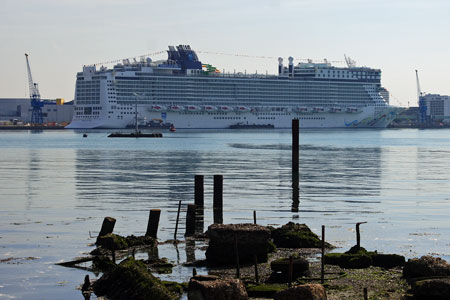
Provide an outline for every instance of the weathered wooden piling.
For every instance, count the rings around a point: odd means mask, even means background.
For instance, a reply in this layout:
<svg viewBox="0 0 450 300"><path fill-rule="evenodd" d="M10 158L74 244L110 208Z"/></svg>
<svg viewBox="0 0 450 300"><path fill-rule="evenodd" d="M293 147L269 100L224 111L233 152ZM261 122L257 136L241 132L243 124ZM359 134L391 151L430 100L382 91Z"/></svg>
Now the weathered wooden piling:
<svg viewBox="0 0 450 300"><path fill-rule="evenodd" d="M213 223L216 224L223 224L223 175L214 175L213 194Z"/></svg>
<svg viewBox="0 0 450 300"><path fill-rule="evenodd" d="M239 258L238 245L238 241L237 234L235 234L234 237L235 250L236 262L236 278L240 278L240 269Z"/></svg>
<svg viewBox="0 0 450 300"><path fill-rule="evenodd" d="M294 261L293 256L290 256L289 260L288 277L288 287L291 287L292 286L293 274L293 263Z"/></svg>
<svg viewBox="0 0 450 300"><path fill-rule="evenodd" d="M187 210L186 221L186 229L185 236L190 236L195 235L195 227L196 221L195 217L196 205L194 204L188 204Z"/></svg>
<svg viewBox="0 0 450 300"><path fill-rule="evenodd" d="M194 189L195 187L194 194L194 202L196 206L197 209L203 209L204 207L204 176L202 175L195 175L194 180L195 180L195 184Z"/></svg>
<svg viewBox="0 0 450 300"><path fill-rule="evenodd" d="M193 276L196 276L197 275L197 271L195 267L194 267L192 271L193 271Z"/></svg>
<svg viewBox="0 0 450 300"><path fill-rule="evenodd" d="M84 284L82 286L81 291L84 292L88 291L90 288L91 287L89 275L86 275L84 279Z"/></svg>
<svg viewBox="0 0 450 300"><path fill-rule="evenodd" d="M149 217L146 234L144 235L149 236L155 238L157 238L157 234L159 223L161 211L160 209L151 209L149 213Z"/></svg>
<svg viewBox="0 0 450 300"><path fill-rule="evenodd" d="M322 233L321 256L321 284L325 283L324 282L324 264L325 246L325 227L326 226L322 225Z"/></svg>
<svg viewBox="0 0 450 300"><path fill-rule="evenodd" d="M198 233L202 233L204 228L204 176L202 175L195 175L194 200L195 206L196 204L195 213L196 222L195 225L195 232Z"/></svg>
<svg viewBox="0 0 450 300"><path fill-rule="evenodd" d="M298 212L299 202L299 119L293 119L292 122L292 177L293 199L292 212Z"/></svg>
<svg viewBox="0 0 450 300"><path fill-rule="evenodd" d="M259 281L258 268L258 264L257 255L254 255L254 266L255 278L255 282L258 283Z"/></svg>
<svg viewBox="0 0 450 300"><path fill-rule="evenodd" d="M360 248L360 228L359 228L361 224L364 224L368 222L359 222L357 223L356 224L356 235L357 243L357 247Z"/></svg>
<svg viewBox="0 0 450 300"><path fill-rule="evenodd" d="M256 215L256 211L253 211L253 217L254 223L256 226L257 222Z"/></svg>
<svg viewBox="0 0 450 300"><path fill-rule="evenodd" d="M178 227L179 219L181 208L181 200L179 200L178 208L177 213L176 223L174 235L174 241L178 240L177 239L177 235Z"/></svg>
<svg viewBox="0 0 450 300"><path fill-rule="evenodd" d="M103 221L101 229L98 236L104 236L104 235L112 233L116 222L116 219L111 217L105 217Z"/></svg>
<svg viewBox="0 0 450 300"><path fill-rule="evenodd" d="M363 288L363 292L364 300L368 300L368 289L367 288Z"/></svg>

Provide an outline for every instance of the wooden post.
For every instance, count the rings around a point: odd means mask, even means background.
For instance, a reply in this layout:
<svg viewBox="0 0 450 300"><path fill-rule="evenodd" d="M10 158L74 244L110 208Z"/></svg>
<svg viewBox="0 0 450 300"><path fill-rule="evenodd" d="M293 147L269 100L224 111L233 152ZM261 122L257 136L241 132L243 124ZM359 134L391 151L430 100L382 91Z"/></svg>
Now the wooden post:
<svg viewBox="0 0 450 300"><path fill-rule="evenodd" d="M194 205L195 203L197 209L203 209L204 207L204 176L202 175L195 175L195 181L194 200Z"/></svg>
<svg viewBox="0 0 450 300"><path fill-rule="evenodd" d="M322 243L321 260L321 284L325 283L324 282L324 264L325 246L325 227L326 226L322 225Z"/></svg>
<svg viewBox="0 0 450 300"><path fill-rule="evenodd" d="M112 261L115 265L116 261L115 250L114 249L110 251L112 251Z"/></svg>
<svg viewBox="0 0 450 300"><path fill-rule="evenodd" d="M361 224L364 224L368 222L359 222L357 223L356 224L356 232L357 246L358 250L360 247L360 230L359 228Z"/></svg>
<svg viewBox="0 0 450 300"><path fill-rule="evenodd" d="M288 277L288 287L291 287L292 286L293 274L293 256L290 256L289 260Z"/></svg>
<svg viewBox="0 0 450 300"><path fill-rule="evenodd" d="M298 212L299 202L299 119L293 119L292 122L292 181L293 195L293 199L292 212Z"/></svg>
<svg viewBox="0 0 450 300"><path fill-rule="evenodd" d="M363 290L364 300L368 300L368 292L367 288L363 288Z"/></svg>
<svg viewBox="0 0 450 300"><path fill-rule="evenodd" d="M240 276L240 267L239 260L238 243L237 235L235 232L234 238L235 244L235 248L236 264L236 276L239 280Z"/></svg>
<svg viewBox="0 0 450 300"><path fill-rule="evenodd" d="M148 223L147 230L145 235L148 236L155 238L157 238L157 234L159 223L161 211L160 209L151 209L149 214L149 218Z"/></svg>
<svg viewBox="0 0 450 300"><path fill-rule="evenodd" d="M91 286L90 284L90 280L89 275L86 275L84 280L84 284L82 286L81 291L84 292L88 291L89 290Z"/></svg>
<svg viewBox="0 0 450 300"><path fill-rule="evenodd" d="M195 214L196 221L195 226L195 232L197 233L201 233L203 232L204 220L204 176L202 175L195 175L194 200L194 204L196 205Z"/></svg>
<svg viewBox="0 0 450 300"><path fill-rule="evenodd" d="M116 219L111 217L105 217L103 221L101 229L99 233L98 237L108 234L112 233L116 222Z"/></svg>
<svg viewBox="0 0 450 300"><path fill-rule="evenodd" d="M253 211L253 217L255 226L257 223L256 215L256 211Z"/></svg>
<svg viewBox="0 0 450 300"><path fill-rule="evenodd" d="M195 212L196 208L195 204L188 204L187 210L186 221L186 229L185 236L190 236L195 235Z"/></svg>
<svg viewBox="0 0 450 300"><path fill-rule="evenodd" d="M223 175L214 175L213 196L213 223L216 224L223 224Z"/></svg>
<svg viewBox="0 0 450 300"><path fill-rule="evenodd" d="M176 221L176 225L174 235L174 241L178 240L177 239L177 234L179 219L181 207L181 200L179 200L177 215Z"/></svg>
<svg viewBox="0 0 450 300"><path fill-rule="evenodd" d="M197 271L195 267L193 269L193 276L196 276L197 275Z"/></svg>
<svg viewBox="0 0 450 300"><path fill-rule="evenodd" d="M254 264L255 278L255 282L258 283L259 281L258 268L258 264L257 255L254 255Z"/></svg>

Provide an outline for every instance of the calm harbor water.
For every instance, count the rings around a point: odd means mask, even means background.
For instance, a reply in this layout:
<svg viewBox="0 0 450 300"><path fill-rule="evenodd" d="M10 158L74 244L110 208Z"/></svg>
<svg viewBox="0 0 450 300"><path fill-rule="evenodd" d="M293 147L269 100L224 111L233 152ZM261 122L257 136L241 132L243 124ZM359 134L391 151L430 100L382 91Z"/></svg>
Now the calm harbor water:
<svg viewBox="0 0 450 300"><path fill-rule="evenodd" d="M54 264L85 254L93 249L92 244L105 216L117 218L115 232L124 235L145 233L149 209L158 208L162 210L158 236L162 241L173 238L178 201L193 203L194 174L205 174L205 227L212 222L212 174L224 174L224 223L253 222L253 210L257 210L258 224L277 226L291 221L305 223L320 235L321 225L327 225L327 240L346 250L355 243L354 223L368 221L362 227L362 245L368 249L414 257L430 253L450 260L450 227L448 221L450 206L450 129L428 130L403 129L399 130L300 130L300 212L292 212L290 130L252 131L188 131L166 132L163 139L107 139L108 131L90 131L87 138L82 138L83 132L69 131L39 132L0 132L0 298L37 299L82 299L81 292L76 289L82 282L86 271L61 267ZM159 255L181 263L191 259L205 257L201 250L191 254L182 243L176 249L172 244L159 247ZM178 267L166 279L185 281L191 273L190 268ZM183 205L178 239L183 237L186 206Z"/></svg>

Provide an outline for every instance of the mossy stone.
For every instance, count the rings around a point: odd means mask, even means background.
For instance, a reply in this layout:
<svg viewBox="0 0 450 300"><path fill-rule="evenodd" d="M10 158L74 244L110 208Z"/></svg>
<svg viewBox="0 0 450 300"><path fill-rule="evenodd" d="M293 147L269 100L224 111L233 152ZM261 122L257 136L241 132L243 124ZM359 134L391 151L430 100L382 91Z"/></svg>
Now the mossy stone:
<svg viewBox="0 0 450 300"><path fill-rule="evenodd" d="M154 277L147 269L144 263L133 258L129 257L123 261L111 271L105 274L98 280L94 283L94 291L97 296L107 296L107 298L112 300L117 299L133 299L142 300L146 299L159 300L176 300L178 297L167 289L158 278Z"/></svg>
<svg viewBox="0 0 450 300"><path fill-rule="evenodd" d="M122 250L128 248L128 243L127 243L125 238L121 236L114 234L111 233L103 236L99 236L97 240L96 245L100 247L103 247L110 250Z"/></svg>
<svg viewBox="0 0 450 300"><path fill-rule="evenodd" d="M276 284L261 284L259 285L250 285L246 287L248 296L252 297L273 298L276 292L280 291L286 288L284 285Z"/></svg>

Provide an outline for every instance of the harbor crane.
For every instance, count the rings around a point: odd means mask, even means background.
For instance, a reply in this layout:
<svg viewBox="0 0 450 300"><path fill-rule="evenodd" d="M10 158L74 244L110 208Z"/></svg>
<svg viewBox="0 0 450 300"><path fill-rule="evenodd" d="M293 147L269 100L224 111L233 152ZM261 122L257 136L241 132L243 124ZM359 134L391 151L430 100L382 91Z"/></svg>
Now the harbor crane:
<svg viewBox="0 0 450 300"><path fill-rule="evenodd" d="M34 82L32 77L28 56L29 55L25 53L27 68L28 73L29 89L31 102L32 112L31 119L30 121L31 125L39 125L43 124L43 117L42 108L44 104L41 100L40 94L38 88L38 84Z"/></svg>
<svg viewBox="0 0 450 300"><path fill-rule="evenodd" d="M420 124L425 124L427 120L427 115L426 117L427 109L426 102L423 96L423 94L421 90L420 85L418 73L418 70L415 70L416 74L417 92L418 101L419 111L419 118Z"/></svg>

